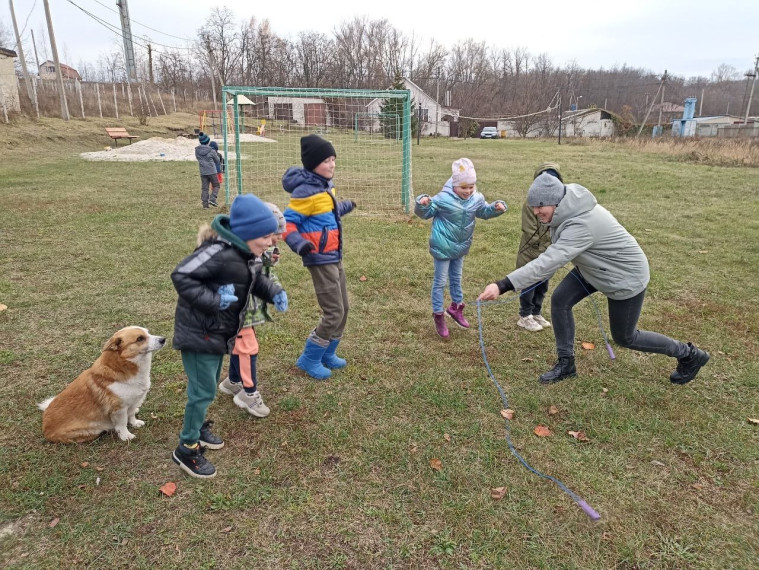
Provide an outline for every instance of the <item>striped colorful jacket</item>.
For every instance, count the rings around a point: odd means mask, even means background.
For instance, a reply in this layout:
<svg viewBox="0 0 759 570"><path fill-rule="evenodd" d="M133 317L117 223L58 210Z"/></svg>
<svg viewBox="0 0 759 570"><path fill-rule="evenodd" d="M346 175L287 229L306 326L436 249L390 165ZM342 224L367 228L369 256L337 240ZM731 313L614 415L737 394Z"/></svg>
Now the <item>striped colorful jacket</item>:
<svg viewBox="0 0 759 570"><path fill-rule="evenodd" d="M339 262L342 258L342 230L341 217L352 211L354 207L350 200L337 201L333 189L333 182L301 167L290 167L284 174L282 181L284 189L292 196L283 214L286 222L285 241L292 250L301 255L307 241L315 247L312 251L302 256L304 266L320 265Z"/></svg>

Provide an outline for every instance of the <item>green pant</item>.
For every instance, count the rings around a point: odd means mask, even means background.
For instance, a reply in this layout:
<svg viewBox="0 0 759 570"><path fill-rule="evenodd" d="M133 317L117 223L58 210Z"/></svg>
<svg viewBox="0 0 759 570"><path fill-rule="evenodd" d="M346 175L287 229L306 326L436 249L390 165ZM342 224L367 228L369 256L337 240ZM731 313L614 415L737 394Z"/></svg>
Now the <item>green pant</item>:
<svg viewBox="0 0 759 570"><path fill-rule="evenodd" d="M180 443L192 445L198 442L200 435L200 429L205 420L207 409L215 398L218 383L222 369L224 355L209 354L181 351L183 366L188 379L187 390L187 400L182 430L179 437Z"/></svg>

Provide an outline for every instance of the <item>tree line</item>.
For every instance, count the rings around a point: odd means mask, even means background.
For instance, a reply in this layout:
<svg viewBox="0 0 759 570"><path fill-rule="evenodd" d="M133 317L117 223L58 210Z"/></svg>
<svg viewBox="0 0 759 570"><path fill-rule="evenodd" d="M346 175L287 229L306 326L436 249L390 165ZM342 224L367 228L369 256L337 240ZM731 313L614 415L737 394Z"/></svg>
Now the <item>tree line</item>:
<svg viewBox="0 0 759 570"><path fill-rule="evenodd" d="M221 85L375 89L388 89L399 75L407 78L444 104L460 110L461 116L482 119L528 115L559 104L566 110L572 105L579 108L598 107L610 110L631 126L638 125L648 113L662 85L663 70L653 71L624 65L598 69L584 69L575 62L562 66L555 65L547 54L531 54L526 48L506 49L487 45L483 40L467 39L448 48L435 40L424 43L397 30L387 20L358 17L338 23L330 34L313 31L301 31L294 39L277 36L267 20L239 20L229 8L213 8L197 35L197 40L187 49L157 48L137 56L138 79L168 93L195 93L211 86L217 100ZM665 100L681 106L687 96L697 97L696 112L702 115L745 114L748 83L737 69L723 64L708 77L682 77L670 69L664 86ZM78 62L77 68L84 81L125 82L126 72L122 52L116 49L100 56L96 62ZM648 119L656 123L656 110Z"/></svg>

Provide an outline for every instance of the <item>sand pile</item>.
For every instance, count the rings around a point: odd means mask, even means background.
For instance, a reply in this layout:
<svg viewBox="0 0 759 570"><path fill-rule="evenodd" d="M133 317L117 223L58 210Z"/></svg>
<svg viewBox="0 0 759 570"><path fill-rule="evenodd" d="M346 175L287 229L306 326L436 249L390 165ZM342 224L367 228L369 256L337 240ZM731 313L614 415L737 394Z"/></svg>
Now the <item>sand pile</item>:
<svg viewBox="0 0 759 570"><path fill-rule="evenodd" d="M198 144L197 139L179 137L172 139L153 137L148 139L114 147L109 150L81 153L80 156L87 160L102 161L195 161L194 149ZM239 142L277 142L271 139L250 134L242 134Z"/></svg>

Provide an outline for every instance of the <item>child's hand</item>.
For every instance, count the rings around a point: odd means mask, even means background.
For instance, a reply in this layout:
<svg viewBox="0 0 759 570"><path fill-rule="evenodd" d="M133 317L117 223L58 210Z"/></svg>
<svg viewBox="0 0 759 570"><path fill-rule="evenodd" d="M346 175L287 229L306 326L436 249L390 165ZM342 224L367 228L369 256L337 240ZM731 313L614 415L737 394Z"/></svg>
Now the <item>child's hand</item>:
<svg viewBox="0 0 759 570"><path fill-rule="evenodd" d="M286 292L284 290L279 293L273 297L273 301L276 309L280 312L285 312L288 308L288 300Z"/></svg>
<svg viewBox="0 0 759 570"><path fill-rule="evenodd" d="M506 211L507 208L505 203L501 201L497 201L495 205L495 210L499 211L501 212Z"/></svg>
<svg viewBox="0 0 759 570"><path fill-rule="evenodd" d="M227 309L232 303L238 301L238 297L234 295L234 284L227 284L219 287L218 292L220 296L220 301L219 308L223 310Z"/></svg>
<svg viewBox="0 0 759 570"><path fill-rule="evenodd" d="M418 200L418 202L420 205L427 206L431 203L431 198L428 196L424 196Z"/></svg>
<svg viewBox="0 0 759 570"><path fill-rule="evenodd" d="M315 246L309 241L304 241L300 247L297 250L298 255L304 256L310 253L315 250Z"/></svg>

